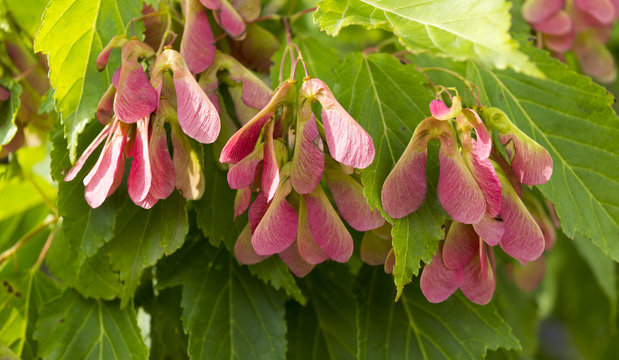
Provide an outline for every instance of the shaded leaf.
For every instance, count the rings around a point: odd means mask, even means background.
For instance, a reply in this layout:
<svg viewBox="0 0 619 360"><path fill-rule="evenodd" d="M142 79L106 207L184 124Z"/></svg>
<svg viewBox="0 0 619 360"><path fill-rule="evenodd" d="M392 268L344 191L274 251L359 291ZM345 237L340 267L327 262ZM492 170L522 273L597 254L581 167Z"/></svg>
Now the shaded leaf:
<svg viewBox="0 0 619 360"><path fill-rule="evenodd" d="M151 210L145 210L128 201L123 206L116 215L116 225L113 239L101 250L104 256L108 256L114 268L119 272L120 278L123 282L122 305L126 305L138 286L143 270L155 264L165 254L169 255L181 247L188 231L188 222L185 207L185 201L178 192L174 192L169 198L159 201Z"/></svg>
<svg viewBox="0 0 619 360"><path fill-rule="evenodd" d="M284 301L272 288L253 278L245 268L239 267L229 253L222 249L213 248L203 243L195 254L202 259L202 266L193 268L189 276L184 281L182 300L183 313L182 318L185 330L189 335L189 353L192 359L283 359L286 346L285 337L286 327L284 319Z"/></svg>
<svg viewBox="0 0 619 360"><path fill-rule="evenodd" d="M148 307L151 316L150 331L151 344L150 351L150 359L188 359L187 350L187 337L183 330L181 322L181 309L180 305L181 295L180 288L173 288L161 291L154 297Z"/></svg>
<svg viewBox="0 0 619 360"><path fill-rule="evenodd" d="M288 268L278 256L272 256L256 264L248 266L250 272L264 282L269 284L276 289L283 289L289 297L293 298L300 303L304 305L306 304L307 300L299 287L295 278Z"/></svg>
<svg viewBox="0 0 619 360"><path fill-rule="evenodd" d="M324 264L316 268L306 279L305 284L308 290L309 302L307 306L300 306L296 304L289 304L287 308L287 318L289 326L288 335L289 346L288 353L288 358L295 359L355 359L357 345L355 320L357 308L352 292L352 286L354 279L345 266L333 264Z"/></svg>
<svg viewBox="0 0 619 360"><path fill-rule="evenodd" d="M79 263L80 254L79 243L77 248L67 237L62 227L57 230L47 255L46 260L50 272L56 277L60 279L62 284L75 289L84 297L99 298L111 300L122 295L123 286L116 271L115 272L108 258L100 255L90 257Z"/></svg>
<svg viewBox="0 0 619 360"><path fill-rule="evenodd" d="M481 359L489 348L521 349L518 341L511 332L510 328L498 314L494 305L478 306L471 303L459 294L439 304L431 304L423 296L417 285L407 287L397 303L392 302L396 291L388 281L388 276L379 268L371 268L366 266L361 272L357 282L357 295L361 306L358 314L359 334L359 359Z"/></svg>
<svg viewBox="0 0 619 360"><path fill-rule="evenodd" d="M74 291L66 291L63 296L47 304L42 308L36 331L34 335L40 345L38 356L49 360L58 359L148 359L148 350L143 341L137 324L135 311L130 306L120 310L118 302L109 302L98 300L86 300Z"/></svg>

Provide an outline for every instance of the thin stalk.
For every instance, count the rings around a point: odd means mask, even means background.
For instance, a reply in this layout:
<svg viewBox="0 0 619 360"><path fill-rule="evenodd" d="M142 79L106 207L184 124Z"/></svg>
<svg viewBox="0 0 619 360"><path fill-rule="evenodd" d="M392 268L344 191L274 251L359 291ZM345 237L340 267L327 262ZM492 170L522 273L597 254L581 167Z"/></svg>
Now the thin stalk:
<svg viewBox="0 0 619 360"><path fill-rule="evenodd" d="M0 264L8 258L14 254L25 244L32 238L44 230L50 225L57 222L59 219L58 215L41 224L18 240L12 247L6 250L0 254Z"/></svg>

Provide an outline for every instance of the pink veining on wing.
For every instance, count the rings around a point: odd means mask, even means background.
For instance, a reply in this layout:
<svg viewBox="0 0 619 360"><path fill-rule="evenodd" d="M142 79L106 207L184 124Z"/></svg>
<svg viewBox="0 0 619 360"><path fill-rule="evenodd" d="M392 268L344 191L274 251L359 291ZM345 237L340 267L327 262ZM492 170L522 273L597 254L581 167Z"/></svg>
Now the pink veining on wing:
<svg viewBox="0 0 619 360"><path fill-rule="evenodd" d="M567 34L571 31L573 26L571 18L566 11L560 10L554 14L550 17L538 23L535 23L531 26L537 31L552 35L563 35Z"/></svg>
<svg viewBox="0 0 619 360"><path fill-rule="evenodd" d="M574 30L566 34L554 36L552 35L544 35L544 42L547 47L555 52L562 53L567 51L571 48L573 44L575 39L575 35Z"/></svg>
<svg viewBox="0 0 619 360"><path fill-rule="evenodd" d="M476 134L476 141L475 146L477 150L478 157L485 159L489 157L491 152L492 147L491 138L489 133L486 127L477 113L473 109L463 108L461 114L475 130Z"/></svg>
<svg viewBox="0 0 619 360"><path fill-rule="evenodd" d="M248 106L255 109L260 109L267 105L274 92L261 80L247 69L243 67L239 73L230 73L230 78L235 81L242 83L242 101Z"/></svg>
<svg viewBox="0 0 619 360"><path fill-rule="evenodd" d="M420 279L420 287L427 300L432 303L439 303L450 297L459 287L462 280L462 274L461 270L451 270L444 266L442 255L442 247L440 244L437 252L433 257L431 262L424 267Z"/></svg>
<svg viewBox="0 0 619 360"><path fill-rule="evenodd" d="M312 235L320 247L330 259L339 262L347 262L353 251L353 241L351 236L335 210L332 206L321 187L317 187L311 194L304 195L305 202L307 207L309 227Z"/></svg>
<svg viewBox="0 0 619 360"><path fill-rule="evenodd" d="M233 6L227 1L223 0L221 3L218 15L220 24L223 30L234 39L241 39L245 36L246 32L246 27L243 19Z"/></svg>
<svg viewBox="0 0 619 360"><path fill-rule="evenodd" d="M525 20L530 23L537 23L546 19L558 11L563 8L564 0L528 0L523 4L522 9L522 14Z"/></svg>
<svg viewBox="0 0 619 360"><path fill-rule="evenodd" d="M338 162L360 169L365 168L371 164L374 158L375 151L372 139L369 135L345 110L337 101L327 85L319 79L312 78L304 81L300 93L308 99L315 99L319 101L322 106L321 116L325 131L325 135L330 154Z"/></svg>
<svg viewBox="0 0 619 360"><path fill-rule="evenodd" d="M169 152L165 130L162 123L154 125L149 142L149 149L152 178L150 192L152 196L158 199L164 199L171 195L175 187L176 177L173 161ZM162 120L163 119L156 119L155 122Z"/></svg>
<svg viewBox="0 0 619 360"><path fill-rule="evenodd" d="M462 271L462 280L460 288L464 295L471 301L480 305L485 305L491 300L496 286L495 266L493 260L492 249L486 254L486 246L482 244L476 257L471 261L467 265Z"/></svg>
<svg viewBox="0 0 619 360"><path fill-rule="evenodd" d="M505 230L505 225L502 220L496 219L490 216L486 213L480 220L479 222L472 225L476 233L489 245L494 246L498 245L504 234Z"/></svg>
<svg viewBox="0 0 619 360"><path fill-rule="evenodd" d="M315 118L309 105L299 111L298 116L310 115L309 120L299 118L297 122L294 153L292 161L291 180L292 185L296 192L300 194L306 194L312 192L320 182L323 174L324 166L324 146L316 125Z"/></svg>
<svg viewBox="0 0 619 360"><path fill-rule="evenodd" d="M252 191L250 187L248 187L237 190L235 197L234 204L234 215L233 220L239 216L246 211L250 204Z"/></svg>
<svg viewBox="0 0 619 360"><path fill-rule="evenodd" d="M447 213L456 221L468 224L477 223L486 211L486 201L483 193L473 176L468 169L455 143L455 138L451 135L441 137L441 147L439 153L440 171L437 189L439 201Z"/></svg>
<svg viewBox="0 0 619 360"><path fill-rule="evenodd" d="M617 14L615 14L615 9L611 1L607 0L575 0L576 6L586 12L592 16L598 21L603 24L607 25L611 24L614 20Z"/></svg>
<svg viewBox="0 0 619 360"><path fill-rule="evenodd" d="M296 238L298 221L296 212L286 199L286 196L290 193L292 189L289 182L284 182L269 205L267 210L252 235L252 244L257 254L262 255L269 255L281 252L290 246Z"/></svg>
<svg viewBox="0 0 619 360"><path fill-rule="evenodd" d="M365 231L375 229L383 225L385 222L378 209L371 210L365 198L362 185L353 179L350 175L346 175L336 168L327 170L327 174L326 181L336 203L338 211L350 226L359 231Z"/></svg>
<svg viewBox="0 0 619 360"><path fill-rule="evenodd" d="M261 180L262 190L265 194L268 202L273 198L280 182L280 177L276 154L275 151L273 135L274 125L274 121L270 121L267 125L264 137L265 140L263 148L263 163Z"/></svg>
<svg viewBox="0 0 619 360"><path fill-rule="evenodd" d="M240 263L248 265L255 264L263 260L269 256L258 255L253 248L251 240L252 236L249 224L246 224L241 233L238 237L235 243L234 248L235 255L237 259Z"/></svg>
<svg viewBox="0 0 619 360"><path fill-rule="evenodd" d="M442 249L442 260L444 265L449 269L456 270L462 268L471 261L472 258L476 255L478 248L479 237L471 225L464 224L454 221L451 225L445 239Z"/></svg>
<svg viewBox="0 0 619 360"><path fill-rule="evenodd" d="M74 179L93 152L108 136L113 126L112 124L107 124L92 142L84 151L78 159L74 165L64 177L64 181L70 181Z"/></svg>
<svg viewBox="0 0 619 360"><path fill-rule="evenodd" d="M248 218L252 234L254 233L260 222L264 216L269 207L269 203L266 200L266 198L263 192L260 192L253 202L249 207L248 214Z"/></svg>
<svg viewBox="0 0 619 360"><path fill-rule="evenodd" d="M252 152L254 149L263 127L273 116L278 107L283 104L292 86L294 86L294 82L284 82L275 92L268 104L252 119L246 124L229 139L223 149L219 160L223 163L237 163Z"/></svg>
<svg viewBox="0 0 619 360"><path fill-rule="evenodd" d="M180 52L186 63L190 71L194 73L200 73L213 63L216 50L214 37L208 21L206 13L204 9L197 0L185 0L183 6L183 12L185 16L185 21L183 33L180 46Z"/></svg>
<svg viewBox="0 0 619 360"><path fill-rule="evenodd" d="M323 262L328 258L324 251L322 250L313 237L309 226L307 208L303 197L300 197L299 204L298 224L296 244L298 248L298 251L301 256L307 263L316 264Z"/></svg>
<svg viewBox="0 0 619 360"><path fill-rule="evenodd" d="M128 191L130 198L136 203L143 201L149 193L152 181L152 176L150 160L148 139L149 123L149 118L147 117L137 122L137 128L135 141L135 145L132 164L127 183Z"/></svg>
<svg viewBox="0 0 619 360"><path fill-rule="evenodd" d="M434 128L445 124L432 118L426 118L418 124L411 139L404 152L387 177L383 185L381 192L381 201L385 212L394 218L401 218L415 211L423 204L427 191L427 187L425 170L427 154L426 148Z"/></svg>
<svg viewBox="0 0 619 360"><path fill-rule="evenodd" d="M425 148L421 151L413 150L406 150L389 174L384 183L381 192L381 201L385 212L394 218L401 218L417 210L424 202L427 191L427 185L425 173L427 151Z"/></svg>
<svg viewBox="0 0 619 360"><path fill-rule="evenodd" d="M288 267L295 276L301 278L307 275L316 265L306 262L299 252L296 242L293 242L288 248L278 254L282 260Z"/></svg>
<svg viewBox="0 0 619 360"><path fill-rule="evenodd" d="M546 183L549 180L553 170L553 161L548 151L536 142L529 138L525 138L519 137L513 134L506 134L504 135L499 135L501 142L505 145L511 140L514 146L505 148L509 155L513 160L511 166L516 175L519 179L521 183L528 185L537 185Z"/></svg>
<svg viewBox="0 0 619 360"><path fill-rule="evenodd" d="M496 217L500 212L502 203L501 192L501 186L495 170L490 160L486 157L480 156L480 148L477 141L473 139L473 148L470 153L464 152L464 158L469 165L471 171L484 196L487 207L486 210L490 217Z"/></svg>
<svg viewBox="0 0 619 360"><path fill-rule="evenodd" d="M117 91L114 101L114 111L117 117L122 121L128 123L133 123L147 116L157 108L158 96L155 90L150 83L138 59L140 55L144 55L153 51L151 48L137 40L133 40L126 43L122 49L122 63L116 87Z"/></svg>
<svg viewBox="0 0 619 360"><path fill-rule="evenodd" d="M99 207L110 194L110 190L114 186L117 173L125 170L119 166L124 163L123 152L126 139L127 128L121 124L118 124L115 129L109 141L105 145L96 164L86 176L83 182L85 186L85 198L87 203L93 208Z"/></svg>
<svg viewBox="0 0 619 360"><path fill-rule="evenodd" d="M114 193L120 185L121 184L124 177L124 172L126 160L125 156L121 156L119 161L118 168L119 169L116 173L113 180L112 185L109 190L107 195L108 197Z"/></svg>
<svg viewBox="0 0 619 360"><path fill-rule="evenodd" d="M228 183L231 189L240 189L248 187L254 182L257 168L263 157L264 150L262 145L259 146L250 154L230 168L227 174Z"/></svg>
<svg viewBox="0 0 619 360"><path fill-rule="evenodd" d="M432 117L438 120L448 120L454 118L459 115L462 109L461 102L458 97L452 97L452 106L448 107L443 101L434 99L436 100L431 101L429 106Z"/></svg>
<svg viewBox="0 0 619 360"><path fill-rule="evenodd" d="M151 208L157 203L158 199L153 196L152 194L148 193L144 200L137 202L135 202L135 204L145 209L149 209Z"/></svg>
<svg viewBox="0 0 619 360"><path fill-rule="evenodd" d="M116 90L111 84L102 97L97 107L96 116L99 122L103 125L107 125L111 120L114 114L114 101Z"/></svg>
<svg viewBox="0 0 619 360"><path fill-rule="evenodd" d="M532 261L540 257L544 251L545 245L544 238L541 230L521 200L506 181L502 181L503 189L503 207L501 214L505 227L505 231L500 243L501 248L509 255L517 259L522 262Z"/></svg>
<svg viewBox="0 0 619 360"><path fill-rule="evenodd" d="M185 134L201 143L213 143L217 138L220 131L220 121L218 112L207 96L202 90L178 54L174 50L168 49L163 52L173 52L176 66L173 69L173 79L177 95L177 111L178 121Z"/></svg>

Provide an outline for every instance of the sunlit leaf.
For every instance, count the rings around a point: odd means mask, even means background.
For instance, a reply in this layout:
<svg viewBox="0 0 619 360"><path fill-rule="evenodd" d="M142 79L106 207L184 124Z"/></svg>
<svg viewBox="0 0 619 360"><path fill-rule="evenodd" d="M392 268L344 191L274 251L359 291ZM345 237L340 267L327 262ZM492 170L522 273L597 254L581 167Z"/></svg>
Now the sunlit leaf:
<svg viewBox="0 0 619 360"><path fill-rule="evenodd" d="M511 17L509 12L510 2L494 0L468 0L460 1L456 4L448 0L323 0L318 5L319 10L315 13L315 21L329 34L336 35L344 27L355 24L370 28L376 27L390 28L409 49L416 52L427 50L457 60L472 59L502 69L509 67L522 72L539 77L543 76L534 63L529 60L527 56L518 50L518 43L509 36Z"/></svg>
<svg viewBox="0 0 619 360"><path fill-rule="evenodd" d="M94 116L98 102L111 82L112 75L120 63L112 58L105 71L100 73L96 67L96 57L113 36L123 34L126 26L131 19L140 16L141 2L137 0L99 0L95 1L85 0L59 0L50 2L46 9L34 43L35 50L48 55L50 69L49 78L55 90L56 107L61 113L65 137L68 142L68 148L71 162L75 162L78 136L84 129L86 125Z"/></svg>

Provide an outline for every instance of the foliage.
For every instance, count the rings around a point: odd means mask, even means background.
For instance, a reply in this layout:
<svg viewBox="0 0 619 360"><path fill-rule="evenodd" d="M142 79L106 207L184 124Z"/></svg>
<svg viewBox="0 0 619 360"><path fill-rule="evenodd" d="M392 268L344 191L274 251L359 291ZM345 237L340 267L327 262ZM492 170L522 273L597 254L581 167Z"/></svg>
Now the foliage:
<svg viewBox="0 0 619 360"><path fill-rule="evenodd" d="M349 359L610 358L617 353L617 265L619 254L619 123L614 107L617 82L604 87L596 82L616 75L613 56L619 50L619 26L609 33L619 14L601 25L590 19L568 50L553 51L552 31L530 16L527 7L542 0L431 0L209 1L189 0L5 0L0 7L0 359ZM447 268L448 243L457 218L444 199L449 189L471 209L474 205L458 179L445 188L446 132L453 135L453 144L476 188L485 189L468 157L485 135L453 115L426 131L422 126L437 117L437 102L460 114L475 111L492 141L489 161L505 197L512 193L545 242L535 260L514 256L505 243L493 244L473 231L480 275L493 283L490 303L480 306L462 282L471 266ZM393 172L416 151L426 154L422 175L428 187L417 208L403 216L393 216L383 194ZM519 139L513 133L528 135L527 146L546 151L552 162L552 177L530 185L518 171ZM426 282L439 263L462 291L438 300L431 293L448 285ZM512 128L489 117L488 109L499 109L514 124ZM578 22L578 9L569 1L563 11ZM504 207L495 220L507 227L510 219ZM606 67L602 78L591 65L597 58ZM104 201L99 206L92 201L93 188ZM421 137L438 139L416 149ZM302 181L315 182L309 191L300 190ZM120 118L145 109L138 119ZM533 154L525 165L537 164Z"/></svg>

